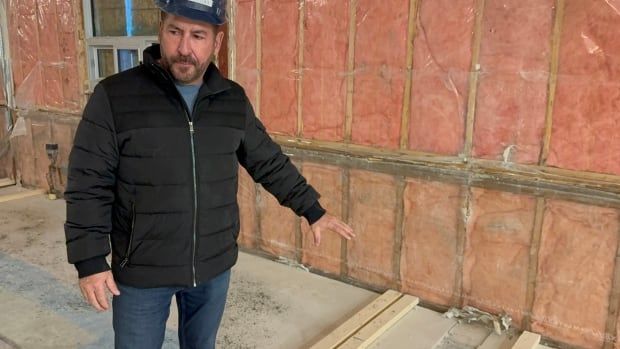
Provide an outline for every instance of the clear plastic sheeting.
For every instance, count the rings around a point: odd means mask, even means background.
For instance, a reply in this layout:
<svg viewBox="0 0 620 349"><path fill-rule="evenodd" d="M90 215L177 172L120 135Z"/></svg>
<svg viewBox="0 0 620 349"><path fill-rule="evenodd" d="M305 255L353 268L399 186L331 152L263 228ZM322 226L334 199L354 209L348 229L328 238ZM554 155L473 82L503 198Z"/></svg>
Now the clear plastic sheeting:
<svg viewBox="0 0 620 349"><path fill-rule="evenodd" d="M80 82L78 70L78 65L86 62L79 62L78 45L76 28L80 23L81 11L74 7L77 2L68 1L38 0L29 2L13 0L8 0L9 46L10 44L12 70L15 89L15 101L17 109L44 109L77 112L80 108Z"/></svg>

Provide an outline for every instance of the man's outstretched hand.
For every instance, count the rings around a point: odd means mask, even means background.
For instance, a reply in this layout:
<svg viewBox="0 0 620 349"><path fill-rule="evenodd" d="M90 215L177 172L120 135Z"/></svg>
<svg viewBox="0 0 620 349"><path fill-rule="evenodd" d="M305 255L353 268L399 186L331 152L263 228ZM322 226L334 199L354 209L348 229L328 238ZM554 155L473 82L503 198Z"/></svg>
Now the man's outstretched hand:
<svg viewBox="0 0 620 349"><path fill-rule="evenodd" d="M323 217L310 226L313 234L315 247L319 245L321 241L321 236L324 231L329 230L333 231L340 235L345 239L349 240L355 237L355 235L352 228L348 225L336 217L326 214Z"/></svg>
<svg viewBox="0 0 620 349"><path fill-rule="evenodd" d="M79 286L83 296L87 302L99 311L105 311L109 309L107 290L108 291L117 297L120 293L115 282L111 271L107 271L83 277L79 279Z"/></svg>

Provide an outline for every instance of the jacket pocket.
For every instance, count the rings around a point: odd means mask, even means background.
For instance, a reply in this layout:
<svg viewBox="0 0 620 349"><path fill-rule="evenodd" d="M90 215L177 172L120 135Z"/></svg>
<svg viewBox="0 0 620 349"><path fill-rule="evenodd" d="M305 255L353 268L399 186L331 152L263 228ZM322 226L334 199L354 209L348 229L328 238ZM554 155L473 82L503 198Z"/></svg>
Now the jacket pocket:
<svg viewBox="0 0 620 349"><path fill-rule="evenodd" d="M120 268L123 269L129 262L133 241L135 226L135 216L136 218L135 209L135 205L136 204L132 203L131 208L131 222L129 240L125 254L124 258L123 259L120 264Z"/></svg>

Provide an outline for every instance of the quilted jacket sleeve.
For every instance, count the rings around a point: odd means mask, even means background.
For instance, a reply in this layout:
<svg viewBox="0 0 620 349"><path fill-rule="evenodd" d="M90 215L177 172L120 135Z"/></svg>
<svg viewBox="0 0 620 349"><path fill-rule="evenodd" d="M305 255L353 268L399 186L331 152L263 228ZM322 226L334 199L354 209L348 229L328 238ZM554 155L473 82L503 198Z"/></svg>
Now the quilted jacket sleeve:
<svg viewBox="0 0 620 349"><path fill-rule="evenodd" d="M82 119L78 126L69 160L68 181L65 193L67 212L65 227L66 243L69 263L75 264L80 278L110 269L104 257L110 253L110 241L109 236L112 224L111 217L119 154L111 108L107 94L103 86L97 85L85 108Z"/></svg>
<svg viewBox="0 0 620 349"><path fill-rule="evenodd" d="M290 160L282 151L280 146L269 137L264 126L256 117L250 103L246 99L246 125L243 143L238 152L238 157L240 162L256 182L262 184L265 189L277 198L280 204L290 208L299 216L303 216L312 224L323 216L325 211L320 205L318 200L320 196L313 187L309 185Z"/></svg>

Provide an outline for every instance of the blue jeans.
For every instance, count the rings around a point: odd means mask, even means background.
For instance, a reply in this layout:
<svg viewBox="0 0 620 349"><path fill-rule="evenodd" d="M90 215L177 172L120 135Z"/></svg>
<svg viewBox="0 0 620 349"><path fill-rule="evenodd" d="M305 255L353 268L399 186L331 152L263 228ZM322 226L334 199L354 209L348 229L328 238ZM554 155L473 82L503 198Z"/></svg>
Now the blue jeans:
<svg viewBox="0 0 620 349"><path fill-rule="evenodd" d="M180 348L213 349L215 345L216 336L224 309L230 278L230 269L207 282L191 288L173 287L151 288L136 288L118 284L121 295L113 297L113 324L115 335L115 349L158 349L162 347L172 296L176 296L179 320L178 332Z"/></svg>

